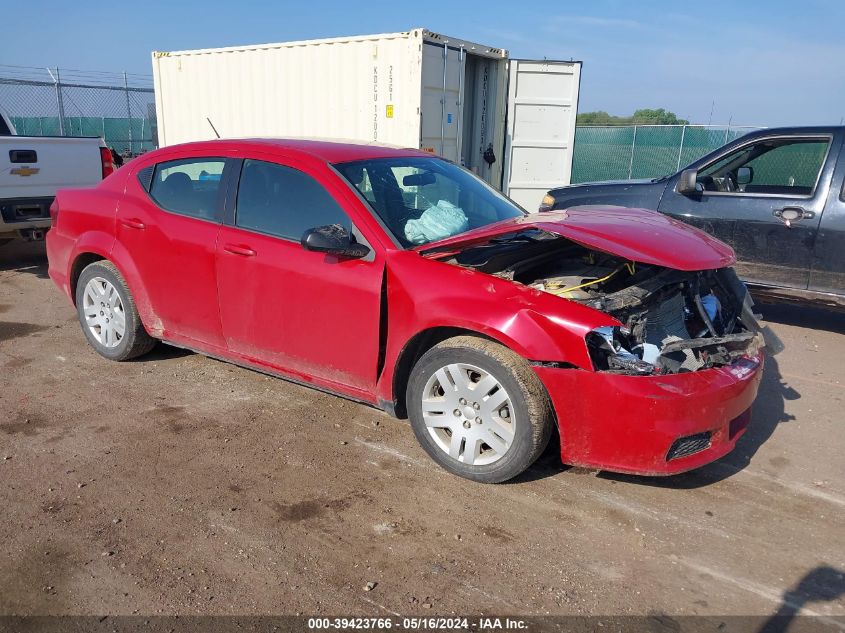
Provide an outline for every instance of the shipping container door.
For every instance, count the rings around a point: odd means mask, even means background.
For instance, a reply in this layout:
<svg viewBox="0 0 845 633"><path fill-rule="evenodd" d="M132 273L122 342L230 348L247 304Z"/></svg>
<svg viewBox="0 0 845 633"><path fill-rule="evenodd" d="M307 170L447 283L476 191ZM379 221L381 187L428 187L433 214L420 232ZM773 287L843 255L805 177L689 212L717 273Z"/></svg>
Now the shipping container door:
<svg viewBox="0 0 845 633"><path fill-rule="evenodd" d="M549 189L570 183L580 78L581 63L544 60L521 60L511 59L509 75L507 127L505 142L505 154L503 191L528 211L537 211L542 198Z"/></svg>
<svg viewBox="0 0 845 633"><path fill-rule="evenodd" d="M437 154L455 162L459 162L459 137L462 113L460 107L464 60L465 56L460 49L426 41L423 46L422 73L421 140L419 145L422 150Z"/></svg>

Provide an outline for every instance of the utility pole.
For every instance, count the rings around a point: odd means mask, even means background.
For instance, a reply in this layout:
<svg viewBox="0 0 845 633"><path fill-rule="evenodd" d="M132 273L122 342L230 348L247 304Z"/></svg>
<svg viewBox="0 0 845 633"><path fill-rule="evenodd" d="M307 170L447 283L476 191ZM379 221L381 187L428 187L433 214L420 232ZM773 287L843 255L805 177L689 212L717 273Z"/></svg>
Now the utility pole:
<svg viewBox="0 0 845 633"><path fill-rule="evenodd" d="M712 124L712 119L714 111L715 105L715 100L714 98L711 104L711 108L710 115L708 121L708 126Z"/></svg>

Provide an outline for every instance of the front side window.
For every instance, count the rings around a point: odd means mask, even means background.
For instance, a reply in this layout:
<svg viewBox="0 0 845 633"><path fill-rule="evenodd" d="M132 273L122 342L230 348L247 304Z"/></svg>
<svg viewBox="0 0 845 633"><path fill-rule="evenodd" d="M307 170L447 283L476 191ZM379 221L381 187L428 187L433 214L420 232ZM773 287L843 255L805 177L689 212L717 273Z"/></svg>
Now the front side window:
<svg viewBox="0 0 845 633"><path fill-rule="evenodd" d="M409 157L370 160L336 164L336 168L368 202L399 243L407 247L428 243L503 220L523 216L524 211L469 172L449 162L437 158Z"/></svg>
<svg viewBox="0 0 845 633"><path fill-rule="evenodd" d="M278 164L255 160L244 160L237 197L235 225L239 227L293 240L299 241L307 230L321 226L339 224L351 231L351 221L327 190L312 177L298 170Z"/></svg>
<svg viewBox="0 0 845 633"><path fill-rule="evenodd" d="M160 163L156 166L149 189L150 196L164 209L179 214L206 220L216 220L219 201L220 186L225 162L223 158L193 158Z"/></svg>
<svg viewBox="0 0 845 633"><path fill-rule="evenodd" d="M707 192L809 196L813 194L821 172L830 143L830 139L767 139L741 148L723 157L700 171L698 180Z"/></svg>

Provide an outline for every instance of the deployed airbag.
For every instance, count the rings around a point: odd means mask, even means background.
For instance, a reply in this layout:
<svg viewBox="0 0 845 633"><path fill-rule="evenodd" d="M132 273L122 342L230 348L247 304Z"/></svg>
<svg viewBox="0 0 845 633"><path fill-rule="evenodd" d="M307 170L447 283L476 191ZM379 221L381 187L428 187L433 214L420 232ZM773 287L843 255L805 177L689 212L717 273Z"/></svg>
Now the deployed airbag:
<svg viewBox="0 0 845 633"><path fill-rule="evenodd" d="M466 231L468 227L468 220L462 209L455 206L445 200L440 200L437 204L431 206L422 213L419 219L411 219L406 222L404 231L406 239L413 244L421 244L442 239Z"/></svg>

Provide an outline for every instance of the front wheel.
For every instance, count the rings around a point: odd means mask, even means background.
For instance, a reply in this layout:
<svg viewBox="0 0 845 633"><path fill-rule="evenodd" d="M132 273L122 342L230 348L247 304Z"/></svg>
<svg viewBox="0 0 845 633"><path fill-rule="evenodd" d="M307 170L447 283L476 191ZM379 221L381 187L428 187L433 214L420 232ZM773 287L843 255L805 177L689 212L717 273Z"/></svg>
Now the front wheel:
<svg viewBox="0 0 845 633"><path fill-rule="evenodd" d="M545 388L525 360L510 350L489 340L468 336L450 338L433 347L420 358L412 371L407 391L407 406L413 430L419 442L429 455L446 470L463 477L485 483L499 483L515 477L529 467L542 453L549 441L553 423L552 409Z"/></svg>

